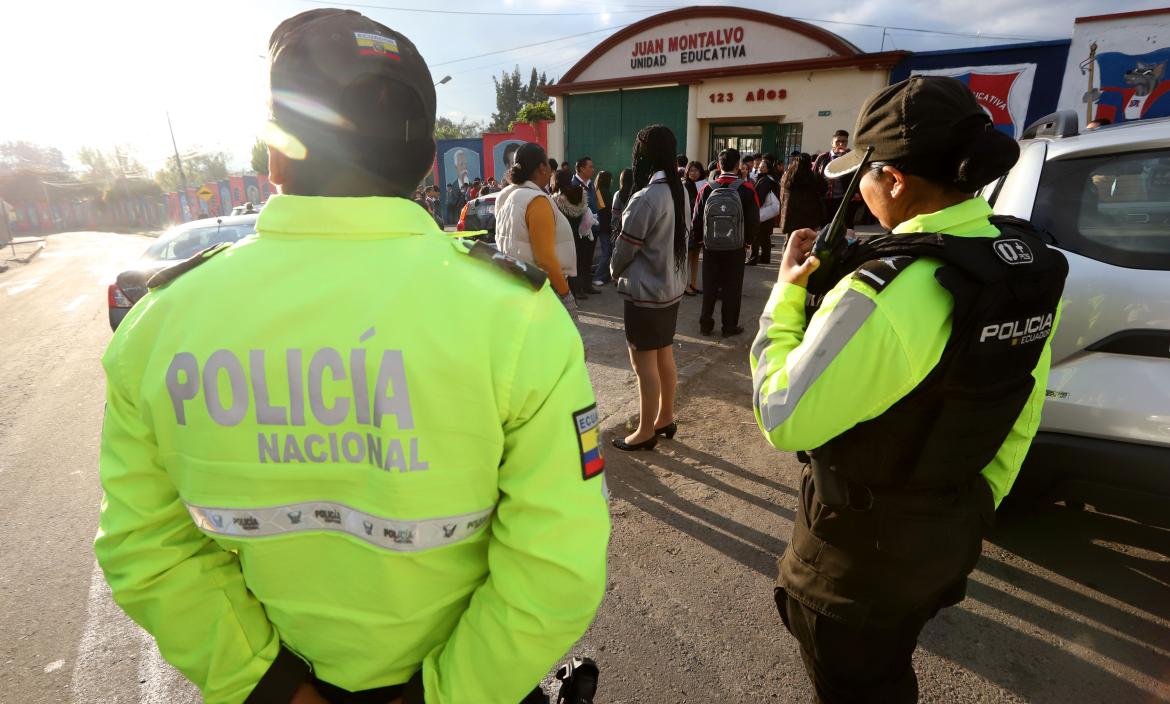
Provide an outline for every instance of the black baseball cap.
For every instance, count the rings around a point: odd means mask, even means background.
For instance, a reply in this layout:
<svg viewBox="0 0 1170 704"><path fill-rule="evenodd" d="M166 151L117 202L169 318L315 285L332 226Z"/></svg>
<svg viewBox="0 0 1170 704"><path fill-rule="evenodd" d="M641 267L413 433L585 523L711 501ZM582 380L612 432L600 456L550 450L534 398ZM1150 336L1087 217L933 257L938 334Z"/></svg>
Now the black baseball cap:
<svg viewBox="0 0 1170 704"><path fill-rule="evenodd" d="M830 162L825 169L825 175L831 179L849 174L857 169L864 157L866 146L874 146L871 161L889 162L907 158L937 155L943 159L961 145L974 129L990 124L992 120L977 102L966 84L954 78L938 76L915 76L882 89L871 96L862 107L854 132L854 142L858 148Z"/></svg>
<svg viewBox="0 0 1170 704"><path fill-rule="evenodd" d="M280 130L302 139L307 137L343 135L401 143L413 143L432 139L437 101L431 73L414 44L403 35L353 10L329 8L305 11L285 20L274 30L269 43L271 119ZM397 83L419 100L394 100L391 109L376 109L377 101L363 99L361 92L384 78Z"/></svg>

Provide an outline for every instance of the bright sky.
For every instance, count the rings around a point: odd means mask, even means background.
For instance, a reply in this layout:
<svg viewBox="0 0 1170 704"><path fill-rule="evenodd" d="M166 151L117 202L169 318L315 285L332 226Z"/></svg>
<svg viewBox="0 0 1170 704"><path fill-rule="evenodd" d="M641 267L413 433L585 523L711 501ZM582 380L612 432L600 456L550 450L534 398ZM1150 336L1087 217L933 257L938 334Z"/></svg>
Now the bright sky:
<svg viewBox="0 0 1170 704"><path fill-rule="evenodd" d="M158 169L172 150L165 114L169 111L180 151L225 150L235 167L244 167L265 115L266 53L268 35L282 19L312 7L347 4L296 0L106 0L41 0L37 2L7 2L0 14L0 48L4 101L0 105L0 141L23 139L60 148L71 161L80 147L126 145L150 170ZM727 4L724 0L612 2L608 0L439 0L369 0L348 5L408 36L426 57L436 81L449 73L454 80L437 88L439 114L455 118L487 119L496 107L492 76L519 64L525 79L532 65L558 78L598 42L621 27L661 11L694 4ZM736 0L736 4L809 20L848 39L865 51L879 51L883 29L839 23L844 22L1039 39L1068 38L1075 17L1165 6L1167 0L971 0L822 0L800 3L789 0ZM890 30L884 37L886 49L943 49L1019 41Z"/></svg>

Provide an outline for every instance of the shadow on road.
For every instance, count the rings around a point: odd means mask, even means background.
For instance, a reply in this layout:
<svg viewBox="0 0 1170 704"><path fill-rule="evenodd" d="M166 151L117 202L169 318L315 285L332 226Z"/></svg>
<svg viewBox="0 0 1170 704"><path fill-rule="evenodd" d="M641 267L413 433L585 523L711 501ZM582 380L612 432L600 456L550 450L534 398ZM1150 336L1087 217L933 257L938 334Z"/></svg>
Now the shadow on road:
<svg viewBox="0 0 1170 704"><path fill-rule="evenodd" d="M682 458L690 458L699 463L759 484L770 489L784 493L794 498L799 497L799 491L787 485L752 472L738 465L734 464L685 444L680 443L666 446ZM793 520L793 512L787 511L784 515L789 521ZM683 425L681 432L685 434L686 429Z"/></svg>
<svg viewBox="0 0 1170 704"><path fill-rule="evenodd" d="M655 468L740 496L740 492L675 457L660 453L623 453L612 451L607 454L608 485L612 494L660 521L715 549L760 574L769 577L774 576L776 560L786 547L784 541L712 511L680 495L655 472ZM769 510L791 521L791 512L776 506L767 506ZM751 496L753 505L761 506L762 500Z"/></svg>
<svg viewBox="0 0 1170 704"><path fill-rule="evenodd" d="M1032 702L1108 701L1125 702L1170 701L1170 531L1110 515L1051 506L1027 516L1006 516L988 541L1001 550L987 549L969 583L967 608L946 609L924 634L922 647L965 667ZM985 605L1004 616L994 621L974 612L977 603ZM943 638L944 629L970 634L970 639ZM1020 560L1033 564L1027 570L1012 563Z"/></svg>

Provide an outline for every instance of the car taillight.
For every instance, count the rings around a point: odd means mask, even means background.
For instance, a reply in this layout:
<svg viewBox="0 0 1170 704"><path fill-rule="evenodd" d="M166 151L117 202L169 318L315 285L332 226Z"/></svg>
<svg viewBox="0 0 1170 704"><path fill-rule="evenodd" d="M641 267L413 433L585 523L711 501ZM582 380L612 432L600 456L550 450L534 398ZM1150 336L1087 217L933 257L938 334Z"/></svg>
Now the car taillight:
<svg viewBox="0 0 1170 704"><path fill-rule="evenodd" d="M468 209L470 203L464 205L460 213L458 222L456 226L456 230L461 232L465 230L465 222Z"/></svg>
<svg viewBox="0 0 1170 704"><path fill-rule="evenodd" d="M129 308L133 306L133 303L118 286L117 284L111 284L108 288L108 304L110 308Z"/></svg>

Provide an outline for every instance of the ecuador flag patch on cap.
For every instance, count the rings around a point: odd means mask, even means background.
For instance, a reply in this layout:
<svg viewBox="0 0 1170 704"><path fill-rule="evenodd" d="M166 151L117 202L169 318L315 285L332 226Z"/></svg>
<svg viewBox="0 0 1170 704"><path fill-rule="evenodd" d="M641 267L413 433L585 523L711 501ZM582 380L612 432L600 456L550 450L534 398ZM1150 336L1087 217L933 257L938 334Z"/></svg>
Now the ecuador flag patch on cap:
<svg viewBox="0 0 1170 704"><path fill-rule="evenodd" d="M599 416L596 403L586 408L574 413L573 418L578 439L582 465L582 476L585 481L601 474L604 470L605 462L601 452L599 430Z"/></svg>

